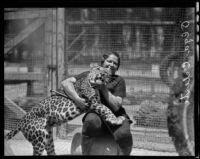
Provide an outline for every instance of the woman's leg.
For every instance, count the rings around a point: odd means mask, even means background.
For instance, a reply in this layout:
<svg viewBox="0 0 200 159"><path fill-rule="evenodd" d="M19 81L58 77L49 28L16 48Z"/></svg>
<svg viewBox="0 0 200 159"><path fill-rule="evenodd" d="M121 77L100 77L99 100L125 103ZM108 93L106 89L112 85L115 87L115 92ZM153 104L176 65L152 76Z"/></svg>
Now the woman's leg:
<svg viewBox="0 0 200 159"><path fill-rule="evenodd" d="M116 142L119 144L120 150L120 155L130 155L132 148L133 143L132 139L132 135L130 129L130 125L129 120L126 119L121 126L120 126L115 130L113 134Z"/></svg>
<svg viewBox="0 0 200 159"><path fill-rule="evenodd" d="M93 112L91 112L87 114L86 115L84 118L82 130L82 134L88 136L92 137L96 136L94 137L101 135L103 133L102 126L102 122L100 116Z"/></svg>
<svg viewBox="0 0 200 159"><path fill-rule="evenodd" d="M85 155L89 155L93 137L96 137L102 135L104 133L104 129L102 127L102 123L101 118L95 113L91 112L87 114L86 115L83 120L82 135L81 145L82 147L82 154Z"/></svg>
<svg viewBox="0 0 200 159"><path fill-rule="evenodd" d="M101 119L96 113L90 112L84 117L82 131L82 142L81 140L82 151L83 155L89 155L90 149L91 144L92 146L92 137L102 136L103 135L108 134L110 133L108 129L104 123ZM126 119L123 123L123 124L118 127L113 132L114 137L116 142L119 144L120 150L120 155L130 155L132 148L133 143L132 142L132 135L130 131L130 125L129 120Z"/></svg>

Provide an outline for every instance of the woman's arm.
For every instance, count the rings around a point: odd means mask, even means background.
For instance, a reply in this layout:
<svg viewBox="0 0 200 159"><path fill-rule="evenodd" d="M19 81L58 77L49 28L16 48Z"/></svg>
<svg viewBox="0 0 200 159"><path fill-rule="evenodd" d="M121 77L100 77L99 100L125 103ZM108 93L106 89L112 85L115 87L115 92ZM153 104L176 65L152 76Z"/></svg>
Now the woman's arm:
<svg viewBox="0 0 200 159"><path fill-rule="evenodd" d="M67 95L73 100L77 98L78 98L78 96L77 92L76 92L73 84L77 81L76 80L74 77L69 77L71 78L68 78L61 82L61 86L64 90Z"/></svg>
<svg viewBox="0 0 200 159"><path fill-rule="evenodd" d="M80 97L79 96L75 90L74 85L75 81L76 83L76 78L72 77L71 77L69 78L68 78L65 80L61 82L61 86L64 90L67 95L73 100L80 109L84 109L86 105L85 101L86 100Z"/></svg>
<svg viewBox="0 0 200 159"><path fill-rule="evenodd" d="M117 112L122 105L123 98L118 96L113 95L106 87L105 85L102 85L100 89L101 89L102 94L109 105L114 112Z"/></svg>

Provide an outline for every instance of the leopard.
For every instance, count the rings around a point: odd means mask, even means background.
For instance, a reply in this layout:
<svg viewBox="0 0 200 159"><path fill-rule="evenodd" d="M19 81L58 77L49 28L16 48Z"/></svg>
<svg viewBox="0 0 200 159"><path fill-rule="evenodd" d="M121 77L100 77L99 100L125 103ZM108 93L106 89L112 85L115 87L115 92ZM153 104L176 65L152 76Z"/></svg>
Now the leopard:
<svg viewBox="0 0 200 159"><path fill-rule="evenodd" d="M107 107L101 103L99 91L95 86L102 83L107 84L110 78L110 72L104 68L100 66L92 66L89 71L86 77L83 77L79 79L74 83L74 87L79 96L85 98L87 105L85 109L80 109L73 100L68 97L63 90L58 92L59 91L53 91L53 93L39 102L28 112L25 115L17 124L16 128L10 131L5 137L5 141L7 141L14 137L17 133L21 131L25 138L32 144L33 148L33 156L41 156L45 150L48 155L56 155L55 151L55 147L53 137L53 127L58 126L71 120L90 110L92 110L99 114L105 121L112 125L121 125L125 119L125 117L121 116L116 117L112 111Z"/></svg>

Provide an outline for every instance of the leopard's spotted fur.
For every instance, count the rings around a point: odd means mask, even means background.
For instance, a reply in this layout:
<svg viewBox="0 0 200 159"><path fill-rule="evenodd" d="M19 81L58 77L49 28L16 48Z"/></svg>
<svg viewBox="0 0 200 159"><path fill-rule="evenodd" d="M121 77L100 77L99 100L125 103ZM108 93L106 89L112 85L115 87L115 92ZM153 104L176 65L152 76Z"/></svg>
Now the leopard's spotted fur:
<svg viewBox="0 0 200 159"><path fill-rule="evenodd" d="M82 78L77 81L74 86L76 91L79 95L87 100L88 104L88 109L84 111L79 109L72 100L63 96L57 95L53 95L44 99L38 103L36 107L33 107L31 111L26 114L20 121L17 126L17 128L6 135L7 140L12 138L16 134L20 131L22 132L27 140L32 143L33 149L33 155L42 155L43 151L46 150L48 155L55 155L55 151L54 147L52 130L53 126L59 125L75 118L83 113L89 109L92 109L101 115L104 119L112 124L121 125L125 117L120 117L116 118L112 111L102 104L101 104L99 95L97 89L92 88L91 84L97 82L108 82L109 77L109 73L103 68L98 66L92 68L87 77L88 78Z"/></svg>

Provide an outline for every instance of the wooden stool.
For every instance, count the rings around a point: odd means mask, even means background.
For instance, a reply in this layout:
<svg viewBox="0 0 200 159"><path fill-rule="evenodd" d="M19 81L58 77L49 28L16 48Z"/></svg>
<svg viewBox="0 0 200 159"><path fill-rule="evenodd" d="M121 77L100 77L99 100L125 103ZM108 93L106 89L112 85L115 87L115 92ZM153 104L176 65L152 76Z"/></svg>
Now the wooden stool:
<svg viewBox="0 0 200 159"><path fill-rule="evenodd" d="M119 148L117 144L113 138L112 136L108 135L105 136L95 137L92 138L92 143L91 148L89 154L90 155L118 155L119 153ZM82 137L80 131L73 136L71 147L71 154L74 155L82 155L81 140Z"/></svg>

